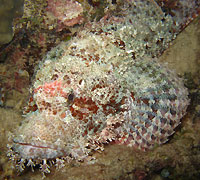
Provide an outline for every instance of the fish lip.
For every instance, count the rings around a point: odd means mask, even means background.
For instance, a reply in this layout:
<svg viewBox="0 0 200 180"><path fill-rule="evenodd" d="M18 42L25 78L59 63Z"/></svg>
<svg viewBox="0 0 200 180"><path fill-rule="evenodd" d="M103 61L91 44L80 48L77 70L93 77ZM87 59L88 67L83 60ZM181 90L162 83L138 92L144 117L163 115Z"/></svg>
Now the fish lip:
<svg viewBox="0 0 200 180"><path fill-rule="evenodd" d="M58 157L62 157L65 153L66 152L61 149L55 148L49 147L51 146L34 145L30 143L21 142L17 142L15 140L12 147L13 149L13 151L20 155L21 158L28 159L54 159Z"/></svg>
<svg viewBox="0 0 200 180"><path fill-rule="evenodd" d="M13 143L17 145L23 146L27 147L25 146L29 146L33 148L39 148L46 149L59 150L57 148L53 148L49 146L43 146L36 143L33 144L29 142L24 142L21 140L17 138L14 138L13 141Z"/></svg>
<svg viewBox="0 0 200 180"><path fill-rule="evenodd" d="M23 146L29 146L35 148L41 148L48 149L57 150L59 149L48 147L48 146L34 145L30 143L16 142L13 143Z"/></svg>

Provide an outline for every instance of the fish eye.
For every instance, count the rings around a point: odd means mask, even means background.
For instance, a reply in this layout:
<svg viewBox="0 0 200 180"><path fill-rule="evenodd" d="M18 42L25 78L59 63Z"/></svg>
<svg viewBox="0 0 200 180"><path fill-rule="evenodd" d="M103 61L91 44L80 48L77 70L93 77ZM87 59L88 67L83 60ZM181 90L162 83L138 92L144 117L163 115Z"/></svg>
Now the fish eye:
<svg viewBox="0 0 200 180"><path fill-rule="evenodd" d="M72 93L71 92L68 96L68 101L73 101L74 97L74 94Z"/></svg>

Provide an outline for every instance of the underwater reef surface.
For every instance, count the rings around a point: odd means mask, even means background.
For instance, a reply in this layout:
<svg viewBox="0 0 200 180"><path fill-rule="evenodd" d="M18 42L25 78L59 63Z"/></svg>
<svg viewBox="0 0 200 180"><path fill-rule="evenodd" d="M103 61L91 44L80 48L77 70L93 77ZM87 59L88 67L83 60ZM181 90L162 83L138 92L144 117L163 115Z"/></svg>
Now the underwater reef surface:
<svg viewBox="0 0 200 180"><path fill-rule="evenodd" d="M177 157L183 156L184 161L181 163L189 167L191 171L187 170L185 173L194 178L198 173L194 166L190 166L195 162L198 162L198 123L198 106L195 104L199 101L195 101L193 96L198 95L198 91L195 89L198 85L198 68L196 68L198 63L198 50L190 54L196 54L193 59L193 63L189 63L192 70L188 70L187 65L187 59L181 61L186 63L179 70L179 62L176 68L178 69L181 74L192 71L191 75L187 74L186 73L188 82L186 82L190 90L190 95L193 100L191 103L191 109L181 125L181 129L177 128L177 132L170 142L160 147L156 147L151 151L143 153L126 147L113 144L111 145L106 145L105 150L101 153L94 153L92 157L97 158L82 162L62 162L62 159L56 159L57 169L60 164L61 168L55 171L55 167L50 168L52 176L49 176L50 179L54 177L62 179L74 179L82 177L82 179L91 179L96 173L100 179L113 179L111 178L120 179L142 179L150 177L154 178L159 177L170 177L175 179L177 177L182 175L185 170L181 165L177 168L176 163L180 164L181 160ZM10 125L9 121L12 121L13 126L17 127L17 122L20 122L22 118L20 117L19 112L20 101L14 102L13 97L19 95L20 90L25 91L24 89L15 88L11 98L9 93L7 99L7 108L2 108L2 113L8 118L2 118L2 122L5 122L1 132L6 134L2 140L3 141L2 154L5 155L6 149L6 138ZM1 160L3 175L4 177L17 178L13 176L13 169L11 163L6 160L5 156L2 156ZM34 175L27 169L18 177L19 179L25 176L29 177L29 175L36 179L41 178L41 174L38 174L38 168L36 166ZM20 72L20 77L15 73L14 83L22 79L21 76L26 80L28 75L24 72ZM167 62L167 53L171 53L170 49L174 47L172 45L161 58L165 56L163 61ZM187 156L189 151L192 151L197 154L193 157ZM198 31L188 30L193 35L198 37ZM194 37L193 44L194 48L198 47L198 42ZM194 29L198 26L198 21L195 20ZM36 96L40 89L43 89L43 86L35 91ZM190 38L184 41L191 44ZM174 58L173 62L175 63L178 58ZM48 83L45 88L49 89ZM176 167L174 171L171 168ZM185 50L180 54L184 54ZM191 77L195 77L194 81ZM14 112L18 110L17 114ZM179 46L183 47L183 44ZM42 74L40 72L38 76ZM10 118L8 114L12 116ZM172 65L174 70L175 67ZM192 112L190 116L190 111Z"/></svg>

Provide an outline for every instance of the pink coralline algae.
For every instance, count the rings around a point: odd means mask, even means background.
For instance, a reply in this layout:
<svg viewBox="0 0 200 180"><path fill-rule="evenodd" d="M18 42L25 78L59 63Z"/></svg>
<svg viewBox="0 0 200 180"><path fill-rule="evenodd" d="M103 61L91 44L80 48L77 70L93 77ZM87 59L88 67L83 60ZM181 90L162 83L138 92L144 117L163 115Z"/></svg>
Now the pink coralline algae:
<svg viewBox="0 0 200 180"><path fill-rule="evenodd" d="M35 79L30 91L33 95L29 102L31 103L26 109L25 120L11 138L12 140L9 154L13 160L16 160L17 166L23 171L25 161L28 165L43 162L41 168L43 172L49 172L47 162L47 160L69 157L78 160L82 160L87 157L91 151L99 149L103 150L103 145L111 142L132 147L137 149L146 150L153 148L157 144L164 144L168 139L168 137L174 133L174 128L178 126L182 117L185 115L187 107L189 103L188 92L184 86L182 80L172 71L168 69L166 65L161 65L155 57L168 47L169 42L176 37L176 32L181 28L174 23L172 17L164 13L151 1L134 0L125 2L122 12L123 16L114 17L106 22L105 18L99 22L90 24L68 43L64 42L51 50L39 65L35 74Z"/></svg>
<svg viewBox="0 0 200 180"><path fill-rule="evenodd" d="M74 0L48 0L48 4L47 11L48 11L58 20L58 24L62 25L62 24L66 26L72 26L76 24L81 24L83 21L83 9L82 5Z"/></svg>

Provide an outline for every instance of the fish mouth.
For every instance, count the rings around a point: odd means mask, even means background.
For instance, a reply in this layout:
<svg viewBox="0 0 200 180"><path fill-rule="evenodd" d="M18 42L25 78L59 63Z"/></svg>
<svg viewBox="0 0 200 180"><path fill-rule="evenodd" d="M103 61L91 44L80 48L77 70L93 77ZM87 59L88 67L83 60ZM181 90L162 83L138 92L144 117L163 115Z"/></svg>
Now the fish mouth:
<svg viewBox="0 0 200 180"><path fill-rule="evenodd" d="M53 148L49 146L44 145L40 145L22 142L18 142L14 141L14 143L12 147L14 151L20 155L22 157L20 158L29 159L54 159L58 157L60 157L64 155L64 151L62 150L56 149L58 148Z"/></svg>
<svg viewBox="0 0 200 180"><path fill-rule="evenodd" d="M15 143L22 146L30 146L34 148L46 148L56 150L58 150L47 146L35 145L33 145L29 143L13 142Z"/></svg>

